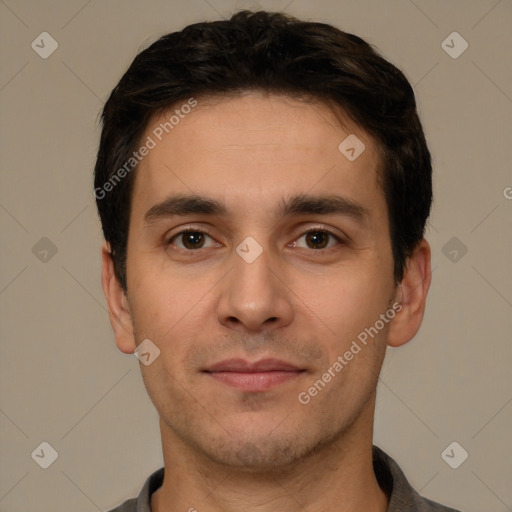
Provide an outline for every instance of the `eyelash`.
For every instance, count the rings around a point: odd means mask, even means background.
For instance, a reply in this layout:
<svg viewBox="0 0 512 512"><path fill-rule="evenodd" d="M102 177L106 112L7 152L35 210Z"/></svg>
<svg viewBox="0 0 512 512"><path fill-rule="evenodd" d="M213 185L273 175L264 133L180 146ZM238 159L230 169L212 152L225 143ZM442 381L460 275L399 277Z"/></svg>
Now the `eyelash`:
<svg viewBox="0 0 512 512"><path fill-rule="evenodd" d="M344 244L344 240L330 231L320 226L316 227L310 228L302 233L293 243L303 237L311 233L322 233L327 234L330 238L334 238L338 244ZM174 234L169 239L165 241L165 245L168 246L172 245L173 241L183 235L190 233L196 233L203 234L209 237L213 240L213 237L206 232L201 229L197 229L191 226L186 228L179 232ZM196 249L190 249L176 248L176 250L189 253L196 252L200 251L203 247ZM336 246L320 249L310 249L311 251L318 252L325 252L335 248Z"/></svg>

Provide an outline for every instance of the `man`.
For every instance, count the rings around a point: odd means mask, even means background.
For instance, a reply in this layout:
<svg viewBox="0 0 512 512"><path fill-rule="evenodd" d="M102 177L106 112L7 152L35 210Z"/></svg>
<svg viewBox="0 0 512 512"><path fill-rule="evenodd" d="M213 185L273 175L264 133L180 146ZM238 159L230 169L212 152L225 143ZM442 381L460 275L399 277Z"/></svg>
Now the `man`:
<svg viewBox="0 0 512 512"><path fill-rule="evenodd" d="M116 508L116 512L233 511L442 511L453 510L420 497L410 486L396 463L372 443L377 380L387 345L397 347L409 341L421 326L430 279L430 248L423 235L432 200L430 156L417 114L413 91L403 74L359 38L324 24L299 21L281 14L241 12L226 21L197 24L163 37L137 56L105 104L101 140L95 172L95 193L105 238L102 281L118 349L138 356L145 385L159 415L165 466L149 477L139 497Z"/></svg>

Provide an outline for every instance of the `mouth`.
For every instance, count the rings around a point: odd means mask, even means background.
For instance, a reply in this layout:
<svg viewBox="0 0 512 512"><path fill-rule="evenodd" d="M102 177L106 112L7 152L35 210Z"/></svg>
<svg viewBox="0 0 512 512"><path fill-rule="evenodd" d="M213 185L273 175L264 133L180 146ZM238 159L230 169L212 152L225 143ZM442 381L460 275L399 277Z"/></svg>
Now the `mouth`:
<svg viewBox="0 0 512 512"><path fill-rule="evenodd" d="M222 383L239 389L248 392L259 392L268 390L276 386L297 378L307 371L290 363L276 359L264 359L253 363L240 359L229 359L215 364L203 371L210 377Z"/></svg>

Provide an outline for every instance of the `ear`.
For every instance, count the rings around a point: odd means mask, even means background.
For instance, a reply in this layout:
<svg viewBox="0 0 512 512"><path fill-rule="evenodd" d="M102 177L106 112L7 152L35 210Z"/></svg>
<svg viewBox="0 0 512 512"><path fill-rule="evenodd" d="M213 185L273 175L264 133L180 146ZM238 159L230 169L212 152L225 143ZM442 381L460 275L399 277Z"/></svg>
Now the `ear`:
<svg viewBox="0 0 512 512"><path fill-rule="evenodd" d="M117 346L120 351L127 354L133 353L136 347L133 332L133 327L132 318L127 298L115 274L113 262L109 243L105 242L102 247L102 286L107 302L110 321L114 331Z"/></svg>
<svg viewBox="0 0 512 512"><path fill-rule="evenodd" d="M430 286L431 278L431 251L428 242L423 238L406 262L406 267L403 278L397 290L396 301L402 306L391 322L388 334L388 345L394 347L398 347L408 342L415 336L419 329L424 315L427 294Z"/></svg>

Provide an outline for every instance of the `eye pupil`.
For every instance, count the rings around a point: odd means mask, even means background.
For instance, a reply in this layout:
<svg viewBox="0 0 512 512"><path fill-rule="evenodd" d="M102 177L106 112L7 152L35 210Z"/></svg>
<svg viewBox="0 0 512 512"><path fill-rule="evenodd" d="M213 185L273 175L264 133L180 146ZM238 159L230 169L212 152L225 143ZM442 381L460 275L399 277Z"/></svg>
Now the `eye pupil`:
<svg viewBox="0 0 512 512"><path fill-rule="evenodd" d="M189 232L183 234L183 242L185 247L195 249L193 248L198 248L203 245L204 241L204 234L197 232Z"/></svg>
<svg viewBox="0 0 512 512"><path fill-rule="evenodd" d="M318 231L312 231L307 234L306 237L308 245L313 245L313 248L323 248L327 245L328 241L328 234L324 232Z"/></svg>

